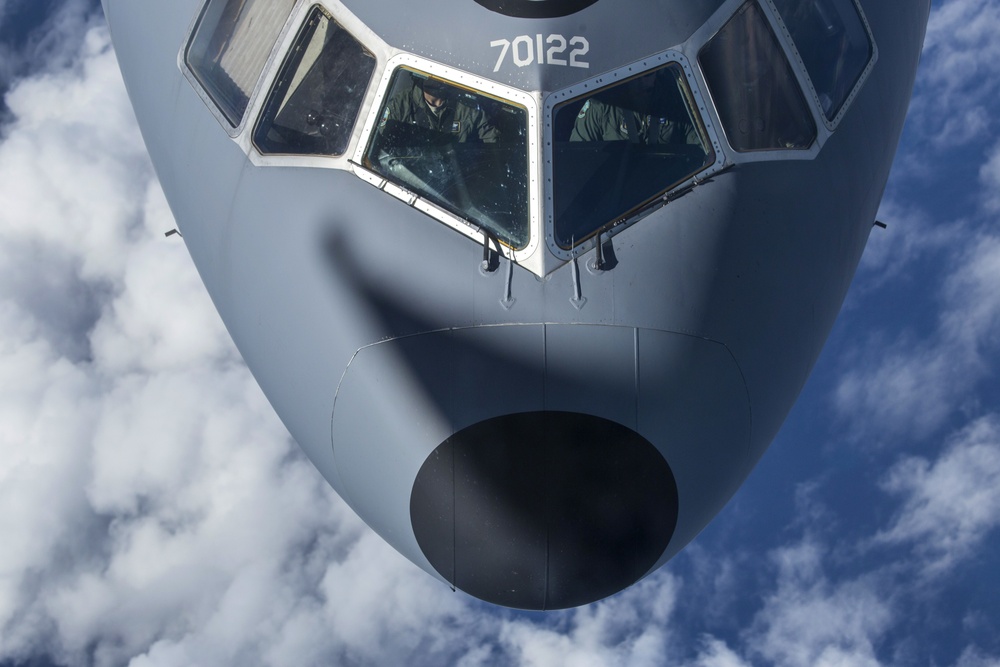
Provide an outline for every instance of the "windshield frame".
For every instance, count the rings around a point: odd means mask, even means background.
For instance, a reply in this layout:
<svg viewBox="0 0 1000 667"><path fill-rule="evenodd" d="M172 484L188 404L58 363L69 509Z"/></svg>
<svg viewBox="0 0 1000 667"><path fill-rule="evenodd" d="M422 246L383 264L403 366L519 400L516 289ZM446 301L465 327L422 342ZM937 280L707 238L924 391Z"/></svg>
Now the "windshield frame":
<svg viewBox="0 0 1000 667"><path fill-rule="evenodd" d="M248 99L240 117L235 124L203 81L190 61L190 54L208 12L215 2L222 2L225 0L201 0L199 9L190 24L177 56L177 66L198 96L231 138L237 139L258 114L257 101L268 86L269 75L277 62L284 54L284 46L289 32L298 29L300 9L309 0L295 0L288 5L287 14L261 67L254 84L248 94ZM316 4L322 4L322 0L316 0Z"/></svg>
<svg viewBox="0 0 1000 667"><path fill-rule="evenodd" d="M269 80L266 92L262 92L260 102L257 107L254 121L247 135L256 155L265 160L276 158L342 158L351 153L351 145L358 135L357 128L367 110L366 104L370 99L371 90L377 77L379 63L377 54L349 28L336 18L322 2L303 3L305 11L291 40L281 51L283 56ZM371 67L366 83L358 96L351 101L357 102L350 127L343 149L338 152L273 151L263 145L258 136L267 122L269 127L276 125L280 112L271 113L274 107L285 106L295 95L294 86L284 81L284 77L308 76L308 72L302 70L303 55L296 55L297 51L307 49L318 31L318 26L312 27L309 23L314 19L327 21L327 31L333 26L349 38L359 49L357 53L370 58ZM323 57L327 45L323 45L317 58Z"/></svg>
<svg viewBox="0 0 1000 667"><path fill-rule="evenodd" d="M381 112L389 94L394 76L401 67L444 80L450 83L525 109L527 118L527 150L528 232L528 241L523 248L514 248L501 241L500 249L505 256L521 263L534 254L539 244L539 219L540 184L538 176L539 134L538 103L535 95L411 54L401 53L389 59L376 86L376 93L367 115L351 162L356 174L369 183L440 222L480 243L488 243L495 248L491 238L492 232L483 232L479 225L439 206L405 187L365 167L365 156L377 132Z"/></svg>
<svg viewBox="0 0 1000 667"><path fill-rule="evenodd" d="M845 0L853 5L859 17L870 46L871 54L865 67L858 76L853 86L833 118L828 117L808 69L788 28L781 13L772 0L758 0L758 5L767 17L785 48L787 57L798 74L803 94L807 97L814 108L814 115L826 128L830 133L834 132L865 84L879 58L879 49L865 12L858 0Z"/></svg>
<svg viewBox="0 0 1000 667"><path fill-rule="evenodd" d="M552 254L562 260L571 260L595 247L599 239L603 241L618 234L668 203L672 194L688 189L724 169L727 164L727 154L720 139L707 103L688 57L679 51L671 49L605 73L549 95L545 98L543 110L545 140L543 148L544 182L548 185L543 202L546 246ZM583 239L577 241L569 248L560 247L555 234L555 225L553 149L554 117L559 107L576 100L672 64L678 65L682 71L684 83L694 105L690 109L698 118L709 148L714 152L714 161L681 181L673 184L665 184L665 189L646 203L637 206L605 224Z"/></svg>

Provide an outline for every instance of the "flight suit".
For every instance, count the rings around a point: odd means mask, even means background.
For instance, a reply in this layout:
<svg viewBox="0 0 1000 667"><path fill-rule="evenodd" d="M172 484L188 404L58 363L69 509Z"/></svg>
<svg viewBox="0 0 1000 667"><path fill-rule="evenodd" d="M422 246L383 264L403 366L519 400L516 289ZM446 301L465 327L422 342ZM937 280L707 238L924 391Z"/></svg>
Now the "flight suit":
<svg viewBox="0 0 1000 667"><path fill-rule="evenodd" d="M700 137L692 124L688 122L679 122L649 114L643 114L606 103L596 98L587 99L577 116L569 141L628 141L641 144L701 144Z"/></svg>
<svg viewBox="0 0 1000 667"><path fill-rule="evenodd" d="M434 114L425 100L422 88L415 84L409 93L394 97L386 106L379 126L383 128L388 120L394 120L451 135L458 142L475 142L494 143L499 139L499 133L480 108L474 108L460 102L448 101L439 115Z"/></svg>

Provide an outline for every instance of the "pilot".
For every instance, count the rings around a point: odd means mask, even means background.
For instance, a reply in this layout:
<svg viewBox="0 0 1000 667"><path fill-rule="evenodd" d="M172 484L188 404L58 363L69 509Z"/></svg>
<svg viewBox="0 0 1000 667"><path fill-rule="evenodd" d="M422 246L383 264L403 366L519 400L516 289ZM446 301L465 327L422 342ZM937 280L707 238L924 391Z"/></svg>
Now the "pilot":
<svg viewBox="0 0 1000 667"><path fill-rule="evenodd" d="M589 98L580 109L571 132L570 141L604 142L621 141L647 145L687 144L700 145L701 140L695 127L688 119L686 111L681 111L682 101L678 93L670 94L670 87L662 94L657 84L659 73L653 73L633 80L599 97Z"/></svg>
<svg viewBox="0 0 1000 667"><path fill-rule="evenodd" d="M459 142L476 142L495 143L500 134L482 109L470 106L457 99L457 89L443 82L433 79L419 79L415 78L412 87L396 95L386 106L380 124L380 129L385 127L387 121L392 120L436 131L449 136Z"/></svg>

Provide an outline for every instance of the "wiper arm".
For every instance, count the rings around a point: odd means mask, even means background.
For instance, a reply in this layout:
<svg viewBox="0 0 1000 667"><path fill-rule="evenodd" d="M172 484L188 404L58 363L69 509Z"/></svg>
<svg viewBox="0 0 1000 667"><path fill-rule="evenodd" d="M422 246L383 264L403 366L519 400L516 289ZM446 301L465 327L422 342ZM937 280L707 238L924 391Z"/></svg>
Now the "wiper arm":
<svg viewBox="0 0 1000 667"><path fill-rule="evenodd" d="M666 205L679 198L689 193L697 187L705 183L712 181L714 177L727 171L735 167L735 164L730 163L703 179L694 178L693 180L682 187L672 190L642 206L635 210L629 217L629 219L646 214L652 210ZM625 221L624 219L612 225L612 227Z"/></svg>

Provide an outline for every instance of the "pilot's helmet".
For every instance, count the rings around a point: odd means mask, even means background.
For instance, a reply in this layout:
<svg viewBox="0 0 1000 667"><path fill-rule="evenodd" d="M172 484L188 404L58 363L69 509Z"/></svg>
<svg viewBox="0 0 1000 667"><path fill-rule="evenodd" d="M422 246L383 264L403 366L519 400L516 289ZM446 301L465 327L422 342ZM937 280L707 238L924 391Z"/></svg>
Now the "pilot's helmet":
<svg viewBox="0 0 1000 667"><path fill-rule="evenodd" d="M424 92L436 98L447 99L453 96L453 88L444 82L437 79L430 78L422 80L422 88Z"/></svg>

